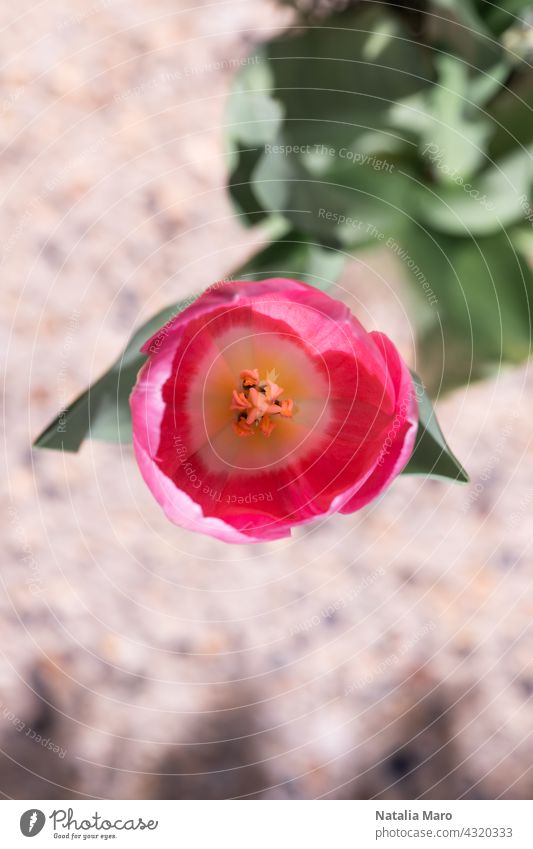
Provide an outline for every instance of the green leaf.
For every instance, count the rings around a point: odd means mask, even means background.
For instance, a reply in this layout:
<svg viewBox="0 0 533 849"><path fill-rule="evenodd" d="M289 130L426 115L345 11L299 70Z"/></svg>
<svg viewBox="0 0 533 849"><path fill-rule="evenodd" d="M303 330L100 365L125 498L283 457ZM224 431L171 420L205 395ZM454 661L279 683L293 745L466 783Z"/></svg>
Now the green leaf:
<svg viewBox="0 0 533 849"><path fill-rule="evenodd" d="M465 483L469 480L468 475L461 464L452 452L445 439L421 380L416 373L411 372L416 392L419 409L419 425L413 453L402 474L413 474L444 478Z"/></svg>
<svg viewBox="0 0 533 849"><path fill-rule="evenodd" d="M34 442L35 447L76 452L86 438L96 439L120 443L131 441L131 417L129 405L129 396L134 385L139 370L148 357L138 350L157 330L191 303L191 299L160 311L133 334L123 353L103 376L93 384L55 418Z"/></svg>

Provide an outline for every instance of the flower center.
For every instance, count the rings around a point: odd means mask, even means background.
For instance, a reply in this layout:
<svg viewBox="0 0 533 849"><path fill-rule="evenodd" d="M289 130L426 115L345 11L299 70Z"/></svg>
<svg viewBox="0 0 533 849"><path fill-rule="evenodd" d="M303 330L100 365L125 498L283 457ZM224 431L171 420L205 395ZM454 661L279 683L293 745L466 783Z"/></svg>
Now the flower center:
<svg viewBox="0 0 533 849"><path fill-rule="evenodd" d="M279 415L289 418L293 415L293 401L289 399L279 399L285 390L276 383L277 375L275 371L268 372L266 378L261 381L258 369L245 370L240 373L241 383L240 390L233 389L230 410L236 411L236 419L233 423L233 428L236 434L241 437L247 437L252 435L259 429L264 436L269 437L276 426L271 417Z"/></svg>

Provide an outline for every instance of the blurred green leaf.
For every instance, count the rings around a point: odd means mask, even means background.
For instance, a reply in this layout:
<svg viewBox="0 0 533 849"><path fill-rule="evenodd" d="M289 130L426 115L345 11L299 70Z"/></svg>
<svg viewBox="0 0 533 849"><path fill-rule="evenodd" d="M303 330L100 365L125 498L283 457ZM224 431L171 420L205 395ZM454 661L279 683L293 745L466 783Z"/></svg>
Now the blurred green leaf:
<svg viewBox="0 0 533 849"><path fill-rule="evenodd" d="M348 258L343 252L309 240L309 238L294 229L257 254L236 272L240 279L260 280L278 276L299 279L322 290L328 290L339 277Z"/></svg>
<svg viewBox="0 0 533 849"><path fill-rule="evenodd" d="M252 181L252 175L263 154L263 147L238 151L238 163L229 177L229 192L237 212L240 216L240 221L246 226L251 226L262 222L268 217L269 213L261 204L254 192L254 187Z"/></svg>
<svg viewBox="0 0 533 849"><path fill-rule="evenodd" d="M364 206L372 199L371 219L388 214L387 199L395 194L394 188L374 171L367 177L363 167L345 168L344 153L368 153L369 138L386 152L394 149L396 155L412 155L412 151L398 133L389 129L390 102L410 95L427 85L431 67L424 49L411 39L399 19L376 8L362 7L353 12L327 19L321 27L311 27L296 35L277 36L262 47L260 83L258 69L245 68L237 76L229 104L231 142L236 137L258 143L256 148L242 150L229 178L230 195L248 221L258 221L268 211L286 210L287 217L297 229L308 229L301 217L327 205L320 195L328 195L338 211L346 215L358 205L363 209L358 218L365 218ZM265 124L269 136L249 136L250 114L254 116L252 126L263 126L256 121L265 105L265 98L276 105L274 117L269 104ZM309 217L310 234L321 239L335 238L331 227ZM348 197L342 194L343 171L348 178ZM321 179L339 184L336 191L320 184ZM387 197L384 203L379 201L384 193ZM324 174L318 174L322 161ZM239 130L239 119L245 129Z"/></svg>
<svg viewBox="0 0 533 849"><path fill-rule="evenodd" d="M516 70L512 80L507 87L503 87L496 98L487 107L487 112L493 123L495 130L490 142L488 152L491 159L498 159L533 143L533 70L530 65L524 63Z"/></svg>
<svg viewBox="0 0 533 849"><path fill-rule="evenodd" d="M228 181L231 196L242 218L243 224L256 224L265 218L266 212L260 206L251 186L251 174L263 154L263 145L275 138L283 116L283 105L272 95L273 79L271 67L265 60L264 51L260 50L250 55L235 77L226 112L226 127L225 144L228 152L230 176Z"/></svg>
<svg viewBox="0 0 533 849"><path fill-rule="evenodd" d="M394 156L383 159L359 152L352 146L341 149L341 156L331 156L327 153L322 154L323 166L320 170L315 159L310 170L308 156L290 157L283 152L287 145L281 143L281 152L266 152L251 176L255 195L263 208L282 213L298 229L317 239L346 247L360 247L376 241L399 228L410 206L414 206L416 198L404 163L400 169Z"/></svg>
<svg viewBox="0 0 533 849"><path fill-rule="evenodd" d="M240 143L244 146L260 145L272 140L275 136L283 117L283 104L272 96L273 76L271 68L266 59L265 52L261 50L248 57L235 78L226 111L226 127L229 138Z"/></svg>
<svg viewBox="0 0 533 849"><path fill-rule="evenodd" d="M424 150L429 147L437 149L439 153L439 164L446 167L432 168L433 175L437 180L446 183L449 179L446 172L452 170L463 177L467 177L476 171L485 159L485 149L491 130L491 125L484 115L472 102L468 69L464 63L450 56L443 55L436 58L435 62L438 74L437 82L426 96L428 102L427 125L420 140Z"/></svg>
<svg viewBox="0 0 533 849"><path fill-rule="evenodd" d="M483 12L486 23L495 34L499 35L512 28L521 28L526 31L528 24L531 25L533 6L532 0L505 0L505 3L483 2Z"/></svg>
<svg viewBox="0 0 533 849"><path fill-rule="evenodd" d="M435 47L456 55L476 69L488 69L501 59L501 46L488 26L483 11L474 0L429 0L429 8L424 20L426 37Z"/></svg>
<svg viewBox="0 0 533 849"><path fill-rule="evenodd" d="M389 15L379 8L364 5L349 13L326 19L321 26L308 28L298 35L282 35L266 44L266 55L273 69L274 95L284 106L283 134L288 143L308 145L321 144L340 146L351 144L360 131L379 130L386 127L389 107L392 102L413 94L428 84L432 74L429 53L412 38L398 17ZM376 39L380 32L379 51Z"/></svg>
<svg viewBox="0 0 533 849"><path fill-rule="evenodd" d="M486 149L490 138L496 128L483 107L502 87L502 83L509 73L509 64L503 61L486 72L474 74L463 61L450 55L440 55L435 58L437 80L432 87L391 107L391 120L395 127L415 136L422 157L434 180L446 184L451 182L450 174L465 179L487 163Z"/></svg>
<svg viewBox="0 0 533 849"><path fill-rule="evenodd" d="M524 248L533 253L524 221L529 221L533 122L533 71L495 33L530 40L533 4L511 0L504 10L483 0L430 0L420 8L396 4L349 4L351 10L313 22L294 34L294 29L265 43L262 56L270 78L257 85L257 93L278 103L274 134L241 155L230 181L232 194L249 216L283 215L300 239L353 251L386 242L391 234L402 244L405 264L416 267L439 302L431 304L414 272L412 291L419 295L415 313L419 328L419 349L432 386L449 386L483 375L501 361L518 362L529 354L531 275ZM309 2L315 13L329 5Z"/></svg>
<svg viewBox="0 0 533 849"><path fill-rule="evenodd" d="M465 483L469 480L468 475L449 447L445 439L421 380L416 373L411 372L417 396L419 412L419 425L414 449L411 458L401 474L413 474L445 478Z"/></svg>
<svg viewBox="0 0 533 849"><path fill-rule="evenodd" d="M498 232L524 217L524 202L527 207L533 168L533 161L529 150L518 150L503 160L493 163L487 170L468 181L454 174L453 186L421 186L418 193L419 197L418 218L429 226L448 234L482 236Z"/></svg>
<svg viewBox="0 0 533 849"><path fill-rule="evenodd" d="M421 284L416 270L429 282L436 301L424 315L424 324L418 336L418 353L421 364L421 376L431 389L438 392L483 376L503 362L521 362L531 352L531 305L533 297L533 275L521 252L515 244L513 231L479 239L456 238L415 227L404 238L405 251L412 269L412 286L419 291ZM427 322L429 311L433 315L432 323Z"/></svg>

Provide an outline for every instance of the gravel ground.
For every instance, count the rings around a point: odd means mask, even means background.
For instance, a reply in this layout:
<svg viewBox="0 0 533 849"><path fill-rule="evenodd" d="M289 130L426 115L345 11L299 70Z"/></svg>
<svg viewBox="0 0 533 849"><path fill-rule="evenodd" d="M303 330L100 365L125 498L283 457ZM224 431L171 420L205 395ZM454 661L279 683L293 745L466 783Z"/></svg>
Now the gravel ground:
<svg viewBox="0 0 533 849"><path fill-rule="evenodd" d="M457 798L532 797L532 642L531 538L533 380L527 367L506 371L449 397L437 406L444 430L473 478L469 487L419 479L400 478L386 495L362 512L298 530L291 541L234 547L178 529L166 521L139 477L130 449L87 442L76 456L30 450L31 441L54 414L112 362L132 328L160 308L221 278L250 252L258 237L241 227L224 193L223 108L234 66L256 42L281 25L287 14L259 0L197 2L189 10L183 0L101 0L88 6L79 0L48 2L0 10L4 65L1 81L2 202L0 229L4 288L8 294L2 322L5 356L4 539L0 685L0 793L14 798L213 798L243 796L266 798ZM349 266L339 291L367 326L387 331L414 365L412 337L400 267L388 255L366 255Z"/></svg>

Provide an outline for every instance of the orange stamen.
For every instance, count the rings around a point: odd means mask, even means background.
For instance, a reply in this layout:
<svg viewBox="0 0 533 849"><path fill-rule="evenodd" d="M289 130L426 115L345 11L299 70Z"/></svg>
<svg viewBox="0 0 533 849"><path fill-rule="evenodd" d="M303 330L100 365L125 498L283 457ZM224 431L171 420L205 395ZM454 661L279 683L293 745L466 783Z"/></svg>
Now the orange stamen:
<svg viewBox="0 0 533 849"><path fill-rule="evenodd" d="M244 418L241 418L237 421L232 423L235 433L240 437L247 437L253 435L254 432L251 427Z"/></svg>
<svg viewBox="0 0 533 849"><path fill-rule="evenodd" d="M266 381L267 391L267 395L270 401L275 401L284 391L284 389L280 387L275 383L268 379Z"/></svg>
<svg viewBox="0 0 533 849"><path fill-rule="evenodd" d="M282 416L287 417L292 417L293 413L293 408L294 404L292 399L286 399L281 401L281 407L280 412Z"/></svg>
<svg viewBox="0 0 533 849"><path fill-rule="evenodd" d="M257 426L264 436L269 437L276 426L270 417L278 415L288 418L292 417L294 404L291 399L278 400L285 390L272 380L278 376L275 371L269 372L265 380L260 380L258 369L245 369L240 374L242 385L242 391L233 389L230 410L236 410L239 414L237 420L233 422L233 429L241 438L253 435Z"/></svg>
<svg viewBox="0 0 533 849"><path fill-rule="evenodd" d="M245 370L240 373L240 375L243 385L245 388L256 385L259 381L259 373L257 369L252 370Z"/></svg>
<svg viewBox="0 0 533 849"><path fill-rule="evenodd" d="M259 427L261 431L266 437L270 437L271 434L275 427L275 425L270 418L268 414L262 417Z"/></svg>
<svg viewBox="0 0 533 849"><path fill-rule="evenodd" d="M235 390L233 390L232 397L232 403L229 409L236 410L243 410L251 408L252 404L247 399L243 392L239 393Z"/></svg>

